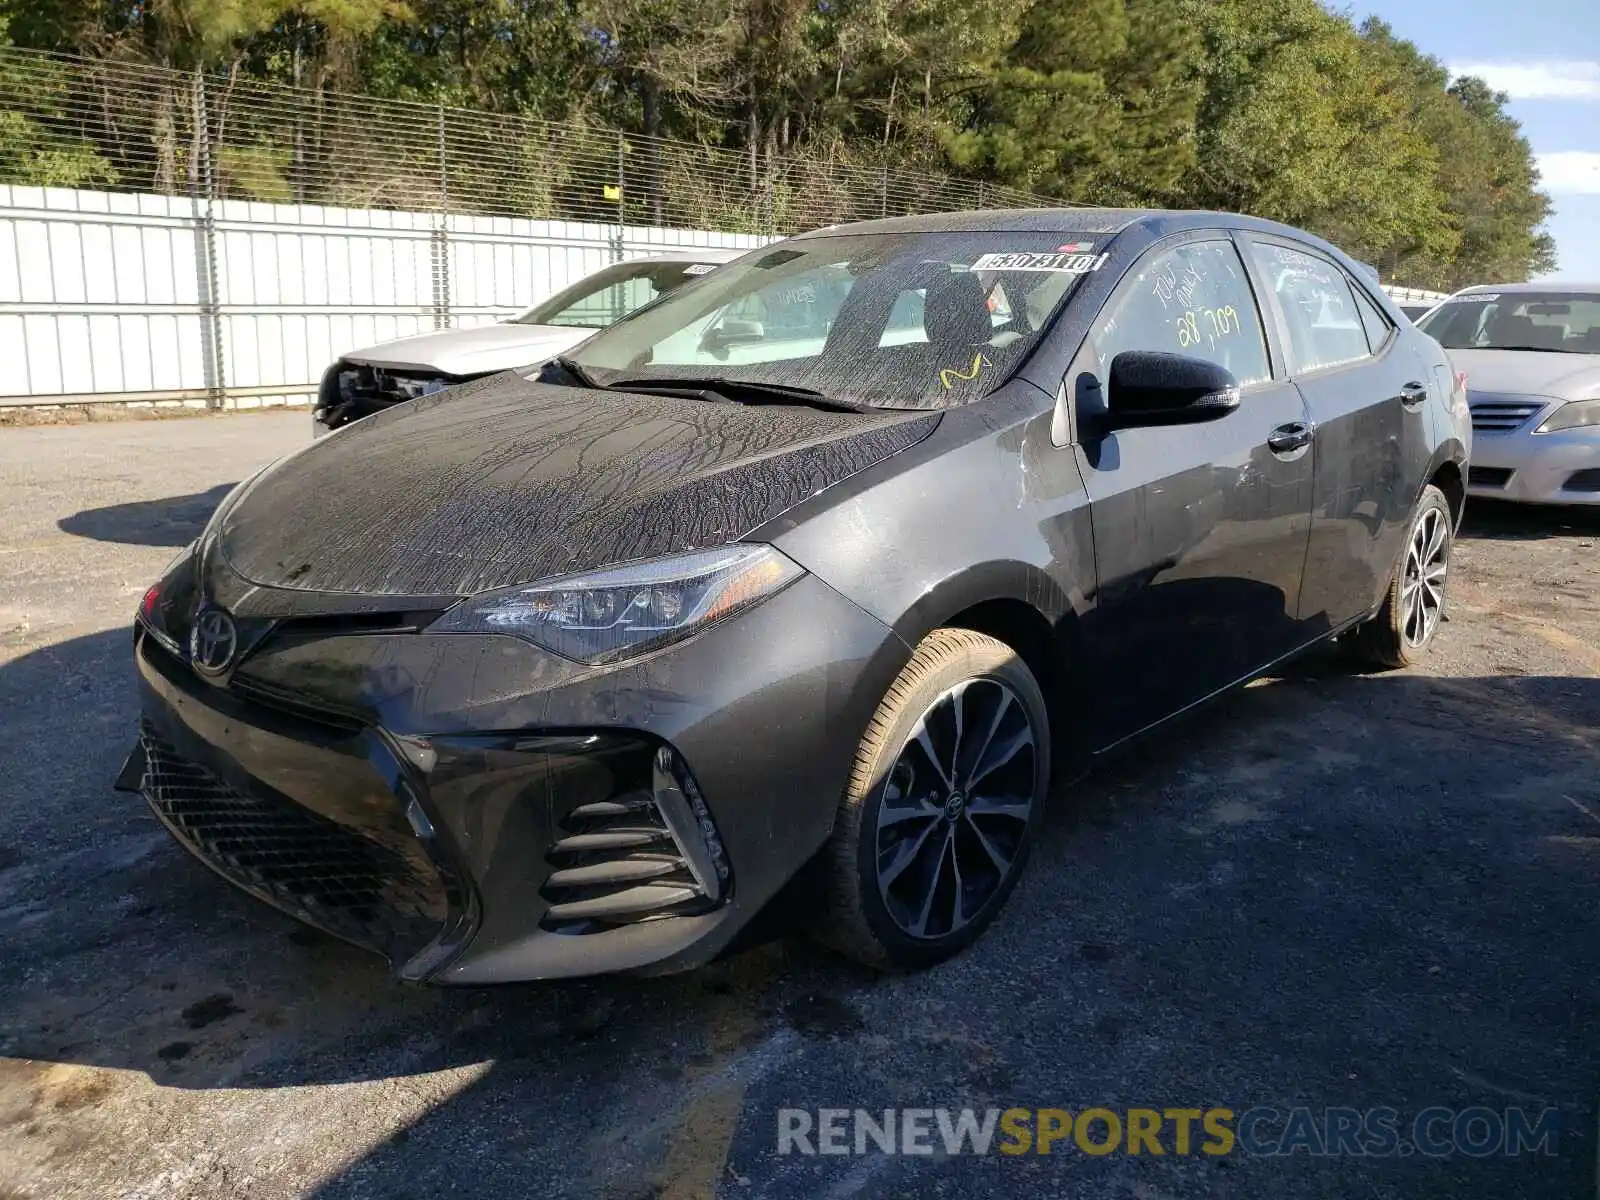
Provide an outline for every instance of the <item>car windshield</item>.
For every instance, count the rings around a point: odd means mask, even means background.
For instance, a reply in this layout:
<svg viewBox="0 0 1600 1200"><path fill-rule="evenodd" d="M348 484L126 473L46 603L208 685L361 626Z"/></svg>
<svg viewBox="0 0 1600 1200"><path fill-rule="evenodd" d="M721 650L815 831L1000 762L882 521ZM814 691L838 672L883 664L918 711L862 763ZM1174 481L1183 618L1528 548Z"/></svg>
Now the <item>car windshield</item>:
<svg viewBox="0 0 1600 1200"><path fill-rule="evenodd" d="M643 260L618 264L587 276L513 319L511 323L602 329L613 324L624 316L699 275L711 272L719 264L685 261Z"/></svg>
<svg viewBox="0 0 1600 1200"><path fill-rule="evenodd" d="M570 356L599 386L704 380L803 388L843 402L887 408L940 408L956 406L991 392L1029 353L1047 324L1085 275L1103 266L1105 237L1070 233L960 233L846 234L789 240L747 256L588 340Z"/></svg>
<svg viewBox="0 0 1600 1200"><path fill-rule="evenodd" d="M1600 354L1600 292L1534 291L1472 293L1451 298L1418 326L1448 349L1498 349Z"/></svg>

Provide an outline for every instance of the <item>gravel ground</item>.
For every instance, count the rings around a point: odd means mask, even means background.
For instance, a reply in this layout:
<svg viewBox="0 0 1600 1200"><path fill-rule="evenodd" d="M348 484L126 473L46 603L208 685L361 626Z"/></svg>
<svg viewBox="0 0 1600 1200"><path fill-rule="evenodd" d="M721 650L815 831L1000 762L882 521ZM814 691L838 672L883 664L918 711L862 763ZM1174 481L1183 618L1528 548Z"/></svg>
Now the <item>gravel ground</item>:
<svg viewBox="0 0 1600 1200"><path fill-rule="evenodd" d="M301 413L0 431L0 1120L0 1200L101 1197L743 1196L1439 1197L1593 1197L1600 1067L1600 515L1475 508L1456 558L1453 619L1427 669L1356 677L1323 655L1241 692L1055 800L1043 841L1002 925L959 960L916 977L875 978L787 936L689 976L453 992L401 987L373 959L317 936L225 887L176 849L135 799L110 790L134 723L127 626L138 595L235 480L308 437ZM1554 1155L1354 1158L1055 1153L1047 1157L776 1156L779 1107L1265 1107L1397 1108L1402 1124L1426 1106L1559 1109Z"/></svg>

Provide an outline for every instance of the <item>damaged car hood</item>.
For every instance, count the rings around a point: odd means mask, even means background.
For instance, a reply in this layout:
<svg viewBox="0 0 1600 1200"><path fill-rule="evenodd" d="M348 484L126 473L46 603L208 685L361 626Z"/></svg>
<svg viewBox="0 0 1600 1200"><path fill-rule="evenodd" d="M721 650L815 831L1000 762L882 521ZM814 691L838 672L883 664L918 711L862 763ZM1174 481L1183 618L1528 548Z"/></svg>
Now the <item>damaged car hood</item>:
<svg viewBox="0 0 1600 1200"><path fill-rule="evenodd" d="M939 422L936 414L895 412L845 413L790 406L758 406L550 386L505 373L396 407L363 420L277 463L250 482L219 512L214 531L218 550L235 572L256 585L309 591L404 595L459 595L733 541L819 491L923 439Z"/></svg>
<svg viewBox="0 0 1600 1200"><path fill-rule="evenodd" d="M343 362L411 372L437 372L446 376L467 377L540 363L577 345L597 331L593 328L499 323L468 329L435 331L413 335L346 353L340 357Z"/></svg>

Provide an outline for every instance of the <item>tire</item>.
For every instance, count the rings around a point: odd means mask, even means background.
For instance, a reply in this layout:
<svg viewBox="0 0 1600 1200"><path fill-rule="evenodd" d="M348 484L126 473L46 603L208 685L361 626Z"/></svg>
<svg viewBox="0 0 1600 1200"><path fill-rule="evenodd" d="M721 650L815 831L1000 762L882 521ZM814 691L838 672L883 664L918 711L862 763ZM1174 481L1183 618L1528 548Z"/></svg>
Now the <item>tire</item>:
<svg viewBox="0 0 1600 1200"><path fill-rule="evenodd" d="M1453 548L1453 519L1447 499L1437 487L1430 485L1423 490L1407 533L1405 546L1390 581L1382 607L1376 615L1339 639L1349 655L1356 661L1381 667L1398 668L1413 665L1426 656L1445 616L1449 559Z"/></svg>
<svg viewBox="0 0 1600 1200"><path fill-rule="evenodd" d="M970 630L941 627L924 639L884 696L857 751L853 772L839 807L833 835L819 858L824 905L816 936L844 954L872 966L895 969L923 968L952 956L976 939L1002 909L1023 869L1040 820L1050 776L1050 731L1046 703L1037 681L1015 651L998 640ZM961 734L954 737L956 712L961 713ZM968 799L973 781L981 785Z"/></svg>

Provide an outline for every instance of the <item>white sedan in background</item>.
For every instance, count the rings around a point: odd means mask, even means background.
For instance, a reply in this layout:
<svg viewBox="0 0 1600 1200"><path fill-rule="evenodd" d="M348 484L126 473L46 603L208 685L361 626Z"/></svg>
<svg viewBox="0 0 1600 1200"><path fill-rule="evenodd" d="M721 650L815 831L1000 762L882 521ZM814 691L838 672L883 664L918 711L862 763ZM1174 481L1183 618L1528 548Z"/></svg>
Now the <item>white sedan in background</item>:
<svg viewBox="0 0 1600 1200"><path fill-rule="evenodd" d="M1474 439L1467 491L1473 495L1533 503L1600 505L1600 286L1549 282L1478 286L1456 294L1424 318L1418 326L1442 344L1456 368L1466 373Z"/></svg>
<svg viewBox="0 0 1600 1200"><path fill-rule="evenodd" d="M325 372L313 412L314 434L321 434L401 402L499 371L541 363L563 352L659 296L746 253L741 249L690 248L616 264L587 276L525 312L506 321L468 329L435 331L417 334L346 353Z"/></svg>

